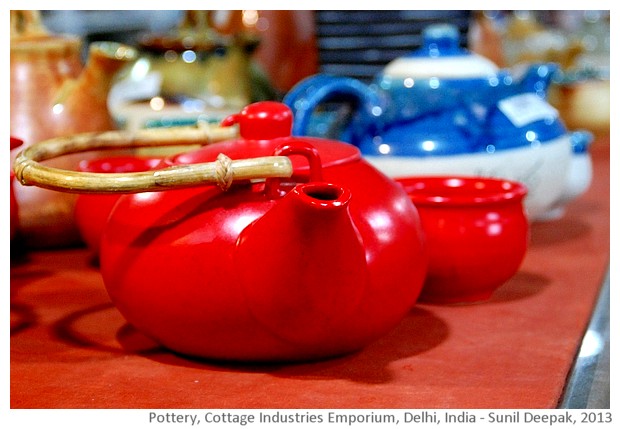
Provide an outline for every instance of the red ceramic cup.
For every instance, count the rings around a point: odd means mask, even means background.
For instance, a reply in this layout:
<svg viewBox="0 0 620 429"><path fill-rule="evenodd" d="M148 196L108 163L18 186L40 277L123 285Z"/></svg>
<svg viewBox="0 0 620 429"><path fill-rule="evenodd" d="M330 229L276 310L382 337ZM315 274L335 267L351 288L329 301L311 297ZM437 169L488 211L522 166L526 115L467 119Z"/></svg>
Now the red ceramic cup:
<svg viewBox="0 0 620 429"><path fill-rule="evenodd" d="M98 254L101 236L108 219L109 215L121 194L80 194L77 198L75 208L75 218L78 229L84 242L94 253ZM131 156L114 156L82 161L79 166L79 170L83 172L104 173L121 173L147 171L156 168L161 162L161 158L151 158Z"/></svg>
<svg viewBox="0 0 620 429"><path fill-rule="evenodd" d="M500 179L471 177L412 177L397 180L405 189L418 210L426 236L430 262L427 277L418 301L443 304L466 303L486 300L497 289L516 273L525 255L529 237L529 224L523 209L523 200L527 192L525 186L519 183Z"/></svg>

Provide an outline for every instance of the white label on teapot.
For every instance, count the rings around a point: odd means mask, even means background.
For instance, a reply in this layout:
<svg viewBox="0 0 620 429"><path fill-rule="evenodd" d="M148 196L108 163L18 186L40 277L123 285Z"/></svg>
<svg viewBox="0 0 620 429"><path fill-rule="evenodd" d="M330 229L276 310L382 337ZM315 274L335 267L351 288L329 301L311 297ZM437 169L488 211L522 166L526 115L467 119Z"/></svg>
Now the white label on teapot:
<svg viewBox="0 0 620 429"><path fill-rule="evenodd" d="M558 115L558 111L548 103L533 93L526 93L507 98L498 102L498 107L511 122L515 127L521 127L536 121L551 118L555 119Z"/></svg>

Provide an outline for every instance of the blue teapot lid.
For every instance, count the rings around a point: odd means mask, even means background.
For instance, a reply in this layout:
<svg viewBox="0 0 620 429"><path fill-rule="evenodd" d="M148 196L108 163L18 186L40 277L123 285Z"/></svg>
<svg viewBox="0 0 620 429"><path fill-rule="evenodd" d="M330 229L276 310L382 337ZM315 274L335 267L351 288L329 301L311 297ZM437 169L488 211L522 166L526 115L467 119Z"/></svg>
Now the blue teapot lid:
<svg viewBox="0 0 620 429"><path fill-rule="evenodd" d="M485 78L496 75L499 69L491 60L460 47L460 34L457 28L451 24L433 24L423 30L423 43L421 48L405 56L396 59L387 64L383 71L383 76L400 79L407 78L428 78L457 79Z"/></svg>

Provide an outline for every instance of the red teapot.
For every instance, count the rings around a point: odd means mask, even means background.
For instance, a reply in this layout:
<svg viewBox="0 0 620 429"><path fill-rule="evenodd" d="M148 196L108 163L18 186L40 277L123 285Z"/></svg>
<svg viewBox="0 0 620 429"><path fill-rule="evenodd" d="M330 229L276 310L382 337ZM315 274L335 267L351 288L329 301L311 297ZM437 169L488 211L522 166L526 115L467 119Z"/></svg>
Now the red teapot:
<svg viewBox="0 0 620 429"><path fill-rule="evenodd" d="M316 138L291 137L292 114L289 108L277 102L255 103L222 121L224 126L239 125L240 138L218 143L171 158L151 173L158 181L180 169L190 170L199 165L217 163L223 152L231 163L243 162L242 158L273 156L290 158L291 172L287 176L237 180L236 175L223 173L218 180L220 186L208 185L158 192L140 192L121 196L110 214L100 242L100 266L106 289L118 309L132 325L168 348L183 354L207 358L242 361L297 361L324 358L357 351L394 328L415 303L425 278L428 260L418 212L403 188L363 160L357 148L348 144Z"/></svg>

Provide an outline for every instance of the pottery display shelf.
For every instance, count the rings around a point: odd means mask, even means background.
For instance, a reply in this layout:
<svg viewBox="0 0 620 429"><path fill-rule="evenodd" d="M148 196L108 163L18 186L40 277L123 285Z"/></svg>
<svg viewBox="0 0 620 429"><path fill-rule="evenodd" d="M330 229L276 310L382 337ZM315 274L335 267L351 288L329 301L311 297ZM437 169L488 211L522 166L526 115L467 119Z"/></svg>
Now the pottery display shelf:
<svg viewBox="0 0 620 429"><path fill-rule="evenodd" d="M10 407L15 409L44 408L106 408L295 409L399 408L416 409L480 409L509 408L547 409L570 405L565 394L567 382L580 366L574 367L582 341L592 319L608 271L610 252L610 162L609 137L599 138L592 145L594 173L591 189L568 205L566 214L560 219L532 224L530 245L520 270L486 302L455 306L417 304L394 330L359 352L312 363L267 365L243 365L187 358L160 347L129 326L107 297L98 269L91 264L91 254L85 249L34 251L11 263ZM605 407L586 398L581 407ZM609 389L609 369L600 387ZM571 386L566 394L576 395Z"/></svg>

